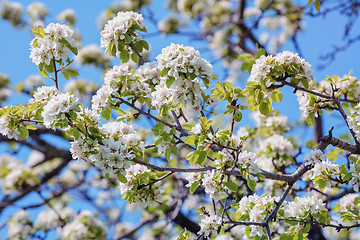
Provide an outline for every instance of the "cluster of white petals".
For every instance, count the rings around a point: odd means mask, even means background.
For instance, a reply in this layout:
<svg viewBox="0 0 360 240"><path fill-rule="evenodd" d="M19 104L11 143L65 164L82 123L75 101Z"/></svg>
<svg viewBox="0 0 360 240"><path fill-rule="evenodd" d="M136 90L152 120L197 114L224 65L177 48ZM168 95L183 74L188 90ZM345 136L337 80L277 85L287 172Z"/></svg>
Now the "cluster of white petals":
<svg viewBox="0 0 360 240"><path fill-rule="evenodd" d="M43 3L39 2L34 2L30 4L27 9L27 13L31 18L36 19L38 18L43 19L48 14L48 10L47 10L45 5Z"/></svg>
<svg viewBox="0 0 360 240"><path fill-rule="evenodd" d="M99 239L105 239L107 232L107 228L104 223L97 218L88 210L82 210L74 219L71 223L67 223L59 232L61 236L65 239L90 239L95 236Z"/></svg>
<svg viewBox="0 0 360 240"><path fill-rule="evenodd" d="M43 29L45 36L43 37L36 36L30 43L31 46L30 51L31 49L30 57L35 64L38 65L42 63L49 65L51 60L67 59L67 54L69 54L70 50L69 46L76 48L73 30L69 27L65 25L50 23L47 27Z"/></svg>
<svg viewBox="0 0 360 240"><path fill-rule="evenodd" d="M109 122L101 126L99 130L104 138L101 145L97 140L87 139L80 138L71 143L72 146L70 150L74 159L80 159L93 164L99 168L102 169L105 174L113 174L120 170L121 171L130 166L130 160L134 158L135 156L131 149L137 147L142 144L141 139L132 126L123 122L118 122ZM98 115L94 116L98 118Z"/></svg>
<svg viewBox="0 0 360 240"><path fill-rule="evenodd" d="M6 20L8 20L15 26L21 23L21 19L23 10L23 6L18 2L6 1L2 1L0 5L0 17L1 17Z"/></svg>
<svg viewBox="0 0 360 240"><path fill-rule="evenodd" d="M74 9L69 8L64 10L56 17L57 19L57 20L61 21L66 22L66 21L72 24L74 24L76 21L76 15Z"/></svg>
<svg viewBox="0 0 360 240"><path fill-rule="evenodd" d="M102 50L98 45L94 44L90 44L80 49L77 56L75 58L77 62L81 65L85 65L87 64L97 66L104 66L108 65L110 60L111 60L110 56L104 54Z"/></svg>
<svg viewBox="0 0 360 240"><path fill-rule="evenodd" d="M325 154L319 149L314 149L316 150L311 150L311 152L305 155L304 160L305 165L309 165L323 162L324 160L325 162Z"/></svg>
<svg viewBox="0 0 360 240"><path fill-rule="evenodd" d="M167 75L177 78L183 74L189 73L190 74L194 74L197 76L203 76L211 78L213 73L211 64L200 56L200 53L192 47L180 44L176 44L172 43L171 45L162 49L162 53L157 56L156 59L158 64L158 68L162 71L165 68L169 69Z"/></svg>
<svg viewBox="0 0 360 240"><path fill-rule="evenodd" d="M25 79L24 84L26 86L36 88L43 86L45 84L43 78L39 75L31 75Z"/></svg>
<svg viewBox="0 0 360 240"><path fill-rule="evenodd" d="M307 214L316 214L320 212L320 210L325 209L325 208L324 204L322 200L313 196L306 196L304 197L296 197L294 201L290 202L287 202L284 206L284 213L285 217L303 219L303 217Z"/></svg>
<svg viewBox="0 0 360 240"><path fill-rule="evenodd" d="M154 61L150 62L147 62L140 66L136 71L134 75L140 77L142 81L144 81L148 83L152 83L155 84L159 83L160 79L159 70L157 67L157 63Z"/></svg>
<svg viewBox="0 0 360 240"><path fill-rule="evenodd" d="M349 210L352 211L359 211L360 209L360 207L358 203L356 206L355 202L356 198L360 198L360 195L357 193L351 193L353 194L348 194L343 197L339 200L337 204L339 204L339 212L349 212Z"/></svg>
<svg viewBox="0 0 360 240"><path fill-rule="evenodd" d="M198 233L199 235L204 234L204 236L208 236L213 233L214 233L218 230L218 226L221 222L221 218L219 216L215 215L212 215L208 216L204 216L199 224L201 228L201 229Z"/></svg>
<svg viewBox="0 0 360 240"><path fill-rule="evenodd" d="M298 64L302 71L293 77L298 78L306 78L309 83L311 80L311 76L313 72L311 69L311 65L302 58L296 53L293 53L288 51L284 51L274 56L271 55L267 56L261 56L260 58L256 59L255 63L252 68L250 76L247 82L255 81L260 82L269 75L272 69L276 66L280 66L286 69L293 63ZM277 83L274 79L272 80L266 80L266 87L270 87L273 83ZM302 85L301 82L298 84Z"/></svg>
<svg viewBox="0 0 360 240"><path fill-rule="evenodd" d="M140 69L140 74L142 71L142 75L151 74L147 77L143 78L129 69L129 67L125 65L121 65L119 66L115 66L107 71L104 79L105 83L97 92L92 98L92 109L100 110L109 103L109 100L114 92L118 92L121 90L131 96L144 97L149 95L151 91L148 81L153 75L153 72L146 70L145 67ZM153 65L146 65L147 68Z"/></svg>
<svg viewBox="0 0 360 240"><path fill-rule="evenodd" d="M192 184L196 182L199 182L200 184L202 177L202 173L200 172L188 172L190 173L185 173L185 179L189 182L184 186L189 187L191 187Z"/></svg>
<svg viewBox="0 0 360 240"><path fill-rule="evenodd" d="M31 235L31 228L30 213L26 211L22 210L16 212L10 219L8 223L8 237L11 239L28 239Z"/></svg>
<svg viewBox="0 0 360 240"><path fill-rule="evenodd" d="M113 42L115 46L118 46L118 43L125 40L125 36L129 31L132 26L137 26L142 29L144 26L143 22L143 18L141 14L131 11L126 12L118 12L116 16L105 24L104 28L101 32L101 47L108 49L110 42ZM117 48L117 56L119 56L120 52ZM136 32L131 32L132 34Z"/></svg>
<svg viewBox="0 0 360 240"><path fill-rule="evenodd" d="M171 107L175 107L181 104L185 105L190 103L194 111L201 109L201 99L198 97L201 96L201 81L197 80L200 76L208 79L213 78L212 65L200 56L199 52L192 47L172 43L170 46L162 49L162 53L157 56L156 58L159 70L166 72L160 83L152 94L154 105L157 109L159 109L167 104Z"/></svg>
<svg viewBox="0 0 360 240"><path fill-rule="evenodd" d="M249 176L250 179L253 179L260 171L260 170L257 164L258 159L257 158L256 154L252 152L248 152L247 150L243 150L238 156L238 164L239 168L243 169L247 169L250 175Z"/></svg>
<svg viewBox="0 0 360 240"><path fill-rule="evenodd" d="M259 196L256 194L252 194L254 195L244 196L238 204L238 208L237 213L243 220L245 217L245 221L256 222L262 222L268 215L274 207L276 202L281 198L279 197L272 197L268 195ZM265 236L266 234L261 226L253 225L252 224L251 229L250 237L259 236Z"/></svg>
<svg viewBox="0 0 360 240"><path fill-rule="evenodd" d="M41 212L37 217L34 223L34 228L38 230L42 230L46 231L51 229L55 229L63 224L63 221L65 221L73 218L75 214L74 214L73 210L69 207L64 207L62 203L58 202L52 206L52 208L46 210Z"/></svg>
<svg viewBox="0 0 360 240"><path fill-rule="evenodd" d="M328 175L332 175L339 174L340 170L340 166L331 162L327 161L321 160L321 162L316 162L313 168L306 172L303 176L303 178L313 180L317 177L320 176L322 176L328 180ZM306 165L310 164L311 163L307 162ZM330 182L328 182L328 183L330 187ZM324 158L325 160L325 155ZM317 157L312 157L315 158Z"/></svg>
<svg viewBox="0 0 360 240"><path fill-rule="evenodd" d="M302 117L305 119L309 116L309 114L312 110L311 106L310 105L310 96L308 93L300 91L297 91L295 94L297 97L299 104L299 109ZM315 114L316 118L318 115L318 114L316 111Z"/></svg>
<svg viewBox="0 0 360 240"><path fill-rule="evenodd" d="M60 116L61 120L65 118L65 114L71 110L77 102L79 98L75 97L72 93L60 93L55 96L52 97L48 103L44 106L43 111L41 115L43 118L45 127L50 128L51 128L53 123L56 118L56 117Z"/></svg>
<svg viewBox="0 0 360 240"><path fill-rule="evenodd" d="M79 79L74 79L68 80L64 87L64 91L73 93L75 97L76 97L80 100L85 101L90 99L90 95L91 96L99 89L98 84L87 81L88 80L77 78Z"/></svg>
<svg viewBox="0 0 360 240"><path fill-rule="evenodd" d="M345 95L349 98L350 97L357 99L360 97L360 83L358 79L350 74L347 74L342 77L336 76L332 76L331 80L327 79L323 80L317 85L317 89L321 92L331 96L334 94L335 97L341 97L341 95Z"/></svg>
<svg viewBox="0 0 360 240"><path fill-rule="evenodd" d="M346 120L350 129L354 132L359 142L360 140L360 116L359 112L360 108L360 103L358 103L355 107L351 108L348 115Z"/></svg>
<svg viewBox="0 0 360 240"><path fill-rule="evenodd" d="M262 145L261 149L266 152L266 148L269 147L272 152L276 154L283 155L283 154L290 155L291 155L294 149L293 144L287 139L283 136L281 135L275 134L266 139Z"/></svg>
<svg viewBox="0 0 360 240"><path fill-rule="evenodd" d="M161 193L165 190L164 189L159 182L154 183L147 186L141 186L140 182L146 184L143 177L144 173L150 172L150 170L145 166L139 164L135 164L126 169L126 176L127 182L125 183L120 182L119 186L121 194L123 194L123 196L128 202L137 204L143 207L146 207L152 204L158 203L162 203L162 197ZM147 179L147 177L144 178Z"/></svg>
<svg viewBox="0 0 360 240"><path fill-rule="evenodd" d="M219 200L222 197L226 196L226 190L220 182L220 179L217 179L215 176L216 173L215 170L211 170L213 171L208 171L204 173L202 181L202 183L203 187L204 185L205 191L208 195L215 200Z"/></svg>
<svg viewBox="0 0 360 240"><path fill-rule="evenodd" d="M16 129L11 129L8 127L10 123L11 119L11 117L10 115L7 115L0 117L0 134L4 135L5 136L10 139L13 139L18 140L19 138L19 136L17 136L21 133L15 128Z"/></svg>

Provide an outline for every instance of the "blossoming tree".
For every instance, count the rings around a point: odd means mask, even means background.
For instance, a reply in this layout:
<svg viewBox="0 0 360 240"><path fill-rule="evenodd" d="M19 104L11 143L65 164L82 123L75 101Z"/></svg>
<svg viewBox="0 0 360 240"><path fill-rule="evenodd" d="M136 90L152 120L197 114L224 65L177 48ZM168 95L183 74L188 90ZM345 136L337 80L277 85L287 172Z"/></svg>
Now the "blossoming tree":
<svg viewBox="0 0 360 240"><path fill-rule="evenodd" d="M64 10L57 18L66 24L53 23L45 24L48 11L42 3L33 3L28 6L29 20L23 17L21 4L4 1L1 6L1 17L16 26L30 27L34 38L30 44L30 58L39 71L40 76L32 76L15 87L17 91L32 96L25 104L9 105L3 103L0 112L0 140L15 149L18 144L32 150L27 160L23 162L8 154L0 156L2 194L0 209L9 239L179 239L322 239L326 236L338 239L359 239L360 197L358 193L360 181L360 119L359 115L360 81L350 74L343 77L328 76L322 81L314 81L312 65L296 53L276 50L291 38L297 48L296 34L302 27L302 16L320 11L320 1L316 0L313 5L296 5L290 1L256 1L254 5L244 0L235 5L230 1L170 1L169 9L195 21L200 19L201 32L197 37L210 42L210 47L221 60L228 64L231 72L248 72L246 87L240 87L240 82L226 79L218 79L212 65L194 47L176 43L166 46L150 62L146 25L154 22L163 34L176 34L185 24L177 14L156 23L148 7L143 16L140 12L148 5L149 1L126 1L112 6L102 14L100 47L96 45L81 46L78 32L71 28L76 22L76 16L71 9ZM291 125L285 115L287 109L276 109L278 103L295 94L298 98L302 124ZM103 70L103 84L99 87L80 79L74 60L80 65L92 65ZM336 137L332 128L323 137L321 124L328 111L338 114L348 134ZM315 129L315 138L306 142L299 142L290 135L310 126ZM1 100L8 98L9 77L0 74ZM262 30L267 31L268 40L254 33L260 22L264 25ZM250 112L255 124L246 125L243 116ZM336 9L354 7L356 3L344 1ZM54 85L43 85L43 78L52 79ZM132 211L142 212L140 217L129 217ZM272 30L274 25L283 27L279 34ZM58 141L70 143L69 148L62 148ZM62 89L61 81L70 80ZM113 64L115 58L122 64Z"/></svg>

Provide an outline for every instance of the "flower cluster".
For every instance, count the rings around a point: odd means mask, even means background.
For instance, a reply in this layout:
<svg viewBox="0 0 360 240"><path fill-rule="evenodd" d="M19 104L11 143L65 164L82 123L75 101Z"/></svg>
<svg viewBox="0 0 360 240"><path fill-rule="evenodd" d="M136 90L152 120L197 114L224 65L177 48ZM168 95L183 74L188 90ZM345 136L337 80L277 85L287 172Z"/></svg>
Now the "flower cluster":
<svg viewBox="0 0 360 240"><path fill-rule="evenodd" d="M106 226L89 211L87 210L82 210L75 218L73 222L66 224L61 230L60 235L65 239L94 239L105 240L107 235L107 231Z"/></svg>
<svg viewBox="0 0 360 240"><path fill-rule="evenodd" d="M260 82L265 81L265 86L268 87L278 82L278 78L287 75L295 79L298 79L300 85L306 88L311 81L311 76L313 72L311 69L311 65L298 55L288 51L284 51L274 56L271 55L267 56L262 56L256 60L252 68L250 76L247 82L253 82L251 81ZM302 78L305 81L301 81Z"/></svg>
<svg viewBox="0 0 360 240"><path fill-rule="evenodd" d="M198 233L199 235L204 234L204 236L208 236L211 234L216 233L216 232L218 229L219 224L221 223L221 219L219 216L215 215L211 215L209 216L204 216L199 224L201 228L201 229Z"/></svg>
<svg viewBox="0 0 360 240"><path fill-rule="evenodd" d="M256 194L243 197L238 204L238 208L235 215L237 220L242 221L259 222L263 222L264 220L269 214L275 206L276 201L278 201L280 197L271 197L266 194L262 196L257 196L259 195ZM262 227L255 225L251 225L251 231L248 237L261 236L259 237L266 235L266 233Z"/></svg>
<svg viewBox="0 0 360 240"><path fill-rule="evenodd" d="M75 105L78 100L73 94L69 93L59 93L51 98L51 100L44 106L43 111L41 115L43 118L45 127L50 128L52 127L55 121L56 117L60 117L60 119L65 119L65 114L69 112L70 110L74 108Z"/></svg>
<svg viewBox="0 0 360 240"><path fill-rule="evenodd" d="M28 239L31 235L31 228L30 213L26 211L22 210L16 212L10 219L8 223L8 237L11 239Z"/></svg>
<svg viewBox="0 0 360 240"><path fill-rule="evenodd" d="M140 77L141 79L141 81L143 81L149 84L158 84L160 81L159 68L158 70L157 63L154 61L150 62L147 62L140 66L136 71L134 75Z"/></svg>
<svg viewBox="0 0 360 240"><path fill-rule="evenodd" d="M42 230L46 231L48 230L55 229L58 227L62 226L62 225L64 221L66 222L74 217L75 214L74 214L73 210L69 207L64 207L62 203L58 202L52 206L52 208L46 210L40 213L37 217L34 223L34 228L38 230Z"/></svg>
<svg viewBox="0 0 360 240"><path fill-rule="evenodd" d="M215 172L215 170L211 170L213 171L208 171L204 173L202 181L202 185L204 186L205 190L205 191L209 196L215 200L219 200L222 197L226 196L226 190L222 183L221 184L220 174L219 172Z"/></svg>
<svg viewBox="0 0 360 240"><path fill-rule="evenodd" d="M0 5L0 17L5 20L9 20L10 21L12 25L16 26L22 23L21 16L22 18L23 7L20 3L16 2L2 1Z"/></svg>
<svg viewBox="0 0 360 240"><path fill-rule="evenodd" d="M327 161L321 160L321 162L316 162L313 168L311 169L302 176L305 181L309 180L313 180L315 183L315 187L319 187L321 191L322 190L326 187L331 187L330 179L334 178L335 175L341 175L340 172L340 166L331 162ZM309 162L305 162L306 165L310 164ZM325 159L325 155L323 158Z"/></svg>
<svg viewBox="0 0 360 240"><path fill-rule="evenodd" d="M7 98L11 96L11 90L7 87L9 87L10 80L8 76L7 75L0 72L0 106L2 106L2 102L6 100Z"/></svg>
<svg viewBox="0 0 360 240"><path fill-rule="evenodd" d="M357 139L360 141L360 116L359 111L360 107L360 103L355 106L356 107L351 108L348 115L346 120L349 127L355 134Z"/></svg>
<svg viewBox="0 0 360 240"><path fill-rule="evenodd" d="M193 48L179 44L173 44L163 49L161 54L156 57L160 73L163 77L160 83L152 94L155 108L159 109L166 105L171 107L175 107L189 103L193 106L193 110L197 110L201 109L201 89L201 83L198 78L202 79L206 86L209 82L209 79L213 79L212 65L200 56L199 52Z"/></svg>
<svg viewBox="0 0 360 240"><path fill-rule="evenodd" d="M267 152L268 148L275 156L277 154L281 156L282 155L291 155L294 149L293 144L287 139L283 136L281 135L275 134L265 140L261 148L263 151Z"/></svg>
<svg viewBox="0 0 360 240"><path fill-rule="evenodd" d="M32 31L37 35L30 43L31 46L30 51L31 49L30 57L35 64L38 65L42 63L49 65L52 60L68 59L67 55L72 51L76 53L75 49L76 49L75 41L74 37L74 33L72 29L65 25L51 23L46 28L38 27Z"/></svg>
<svg viewBox="0 0 360 240"><path fill-rule="evenodd" d="M102 169L105 174L113 174L120 170L121 171L130 166L130 162L129 161L135 157L133 150L138 148L142 143L140 137L131 125L121 122L110 122L103 125L98 129L103 139L101 144L97 141L83 136L71 143L72 145L70 150L74 159L80 159L92 163L99 168Z"/></svg>
<svg viewBox="0 0 360 240"><path fill-rule="evenodd" d="M64 87L65 92L69 92L73 93L75 97L76 97L80 100L89 100L92 95L97 91L98 87L99 86L95 83L92 83L83 79L72 79L68 81Z"/></svg>
<svg viewBox="0 0 360 240"><path fill-rule="evenodd" d="M148 206L149 204L162 203L162 196L161 194L164 190L159 182L150 183L152 182L154 177L149 169L143 165L135 164L126 169L126 183L121 182L119 186L121 193L126 200L130 203L135 203L140 205L144 207Z"/></svg>
<svg viewBox="0 0 360 240"><path fill-rule="evenodd" d="M78 54L75 59L81 65L93 65L97 67L100 66L106 67L108 66L110 61L110 57L104 54L100 47L99 46L94 44L90 44L80 49Z"/></svg>
<svg viewBox="0 0 360 240"><path fill-rule="evenodd" d="M260 171L260 170L257 164L257 158L256 154L252 152L248 152L247 150L243 150L238 156L238 166L240 170L240 172L245 176L246 180L247 178L254 179L254 175L255 177Z"/></svg>
<svg viewBox="0 0 360 240"><path fill-rule="evenodd" d="M122 48L126 47L127 53L132 49L123 43L137 42L140 37L134 30L144 30L145 27L143 23L143 18L141 14L130 11L127 12L118 12L116 16L105 24L104 28L101 32L101 47L105 48L111 55L114 48L115 52L114 56L120 56L121 52L125 50L118 47L122 44Z"/></svg>
<svg viewBox="0 0 360 240"><path fill-rule="evenodd" d="M342 197L335 205L332 210L337 213L341 215L343 222L357 222L359 221L359 217L358 213L360 210L360 204L359 206L360 199L360 195L357 193L351 193L353 194L348 194Z"/></svg>
<svg viewBox="0 0 360 240"><path fill-rule="evenodd" d="M175 78L182 77L183 74L194 75L197 77L203 76L208 78L212 78L213 73L211 64L200 56L200 53L192 47L180 44L176 44L172 43L171 45L162 49L162 53L157 56L156 59L158 63L158 67L162 72L164 68L168 69L166 76L171 76Z"/></svg>
<svg viewBox="0 0 360 240"><path fill-rule="evenodd" d="M317 215L317 214L321 213L321 209L326 211L323 201L313 196L306 196L304 197L296 197L294 201L290 202L287 202L284 206L284 216L290 218L296 218L304 220L312 218L312 217L316 219Z"/></svg>
<svg viewBox="0 0 360 240"><path fill-rule="evenodd" d="M354 189L354 190L358 192L360 187L360 158L358 157L350 157L351 162L350 167L350 173L352 176L352 177L349 182L349 184L353 185Z"/></svg>
<svg viewBox="0 0 360 240"><path fill-rule="evenodd" d="M27 13L32 19L33 20L38 19L42 19L42 20L48 15L48 11L43 3L39 2L34 2L30 4L27 9Z"/></svg>
<svg viewBox="0 0 360 240"><path fill-rule="evenodd" d="M319 149L314 149L316 150L311 150L311 152L305 155L304 159L305 165L310 165L323 162L324 160L325 162L325 154Z"/></svg>
<svg viewBox="0 0 360 240"><path fill-rule="evenodd" d="M360 85L359 81L356 77L351 75L351 73L347 74L342 77L337 76L333 76L331 77L321 81L316 87L317 90L330 96L334 95L335 97L339 98L342 96L346 96L347 99L358 99L360 96Z"/></svg>
<svg viewBox="0 0 360 240"><path fill-rule="evenodd" d="M75 24L77 18L76 17L75 11L72 9L69 8L64 10L57 16L57 20L64 22L66 22L71 26Z"/></svg>

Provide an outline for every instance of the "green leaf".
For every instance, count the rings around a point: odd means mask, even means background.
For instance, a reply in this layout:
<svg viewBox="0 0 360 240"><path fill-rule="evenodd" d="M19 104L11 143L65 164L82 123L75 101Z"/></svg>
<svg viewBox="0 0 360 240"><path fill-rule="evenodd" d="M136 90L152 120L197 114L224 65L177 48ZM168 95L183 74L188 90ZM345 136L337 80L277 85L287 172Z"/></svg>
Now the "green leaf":
<svg viewBox="0 0 360 240"><path fill-rule="evenodd" d="M206 160L207 156L207 152L205 151L197 151L193 154L197 154L198 156L197 160L195 161L201 166L203 166Z"/></svg>
<svg viewBox="0 0 360 240"><path fill-rule="evenodd" d="M45 67L46 72L51 73L55 71L54 66L54 64L53 59L48 66L47 64Z"/></svg>
<svg viewBox="0 0 360 240"><path fill-rule="evenodd" d="M260 58L261 56L266 55L266 53L265 49L261 48L260 47L256 55L256 59Z"/></svg>
<svg viewBox="0 0 360 240"><path fill-rule="evenodd" d="M310 112L312 113L309 113L308 117L306 119L306 123L310 126L312 127L313 125L313 123L315 119L314 113Z"/></svg>
<svg viewBox="0 0 360 240"><path fill-rule="evenodd" d="M74 69L68 68L70 69L67 69L63 71L62 72L65 78L68 80L72 77L75 77L79 75L78 71Z"/></svg>
<svg viewBox="0 0 360 240"><path fill-rule="evenodd" d="M37 130L37 128L34 124L28 123L26 126L27 129L32 130Z"/></svg>
<svg viewBox="0 0 360 240"><path fill-rule="evenodd" d="M233 192L237 192L238 190L238 186L233 182L225 182L224 184L227 188Z"/></svg>
<svg viewBox="0 0 360 240"><path fill-rule="evenodd" d="M240 55L239 60L241 61L250 62L254 61L255 63L255 60L252 54L246 53L244 53Z"/></svg>
<svg viewBox="0 0 360 240"><path fill-rule="evenodd" d="M163 68L159 73L162 78L164 76L169 72L170 68Z"/></svg>
<svg viewBox="0 0 360 240"><path fill-rule="evenodd" d="M108 48L109 50L109 55L112 56L116 56L116 54L117 50L113 41L110 41Z"/></svg>
<svg viewBox="0 0 360 240"><path fill-rule="evenodd" d="M39 26L37 27L29 29L38 37L42 38L46 36L46 33L44 31L42 26Z"/></svg>
<svg viewBox="0 0 360 240"><path fill-rule="evenodd" d="M194 193L197 188L198 188L199 184L198 182L196 182L192 183L192 185L190 187L189 191L192 195Z"/></svg>
<svg viewBox="0 0 360 240"><path fill-rule="evenodd" d="M247 180L247 184L249 188L253 191L255 190L256 186L256 181L248 178Z"/></svg>
<svg viewBox="0 0 360 240"><path fill-rule="evenodd" d="M120 60L123 62L121 63L126 63L128 62L130 58L130 54L125 50L123 51L121 51L120 54Z"/></svg>
<svg viewBox="0 0 360 240"><path fill-rule="evenodd" d="M119 171L117 174L117 176L120 182L125 183L127 183L127 180L125 176Z"/></svg>
<svg viewBox="0 0 360 240"><path fill-rule="evenodd" d="M67 47L76 55L78 55L78 49L77 48L73 46L69 43L66 41L67 43Z"/></svg>
<svg viewBox="0 0 360 240"><path fill-rule="evenodd" d="M266 99L263 99L263 101L261 101L259 108L261 114L266 115L267 115L271 112L272 108L272 105L268 98L264 98Z"/></svg>
<svg viewBox="0 0 360 240"><path fill-rule="evenodd" d="M238 111L234 114L234 119L236 122L240 122L242 118L242 113Z"/></svg>
<svg viewBox="0 0 360 240"><path fill-rule="evenodd" d="M47 78L50 78L46 71L40 70L39 71L40 75Z"/></svg>
<svg viewBox="0 0 360 240"><path fill-rule="evenodd" d="M147 50L149 50L149 44L144 40L140 40L142 41L138 41L141 43L144 49L145 48Z"/></svg>
<svg viewBox="0 0 360 240"><path fill-rule="evenodd" d="M20 126L18 129L19 133L19 137L23 139L27 139L29 137L29 133L28 129L24 126Z"/></svg>
<svg viewBox="0 0 360 240"><path fill-rule="evenodd" d="M140 62L139 61L139 57L134 51L131 55L131 59L136 63Z"/></svg>
<svg viewBox="0 0 360 240"><path fill-rule="evenodd" d="M73 132L73 136L75 140L79 139L80 137L80 133L78 129L76 128L74 128L72 134Z"/></svg>
<svg viewBox="0 0 360 240"><path fill-rule="evenodd" d="M191 135L187 137L184 142L189 145L195 145L195 143L198 138L198 136L196 135Z"/></svg>
<svg viewBox="0 0 360 240"><path fill-rule="evenodd" d="M308 0L308 5L310 5L313 1L314 0Z"/></svg>
<svg viewBox="0 0 360 240"><path fill-rule="evenodd" d="M320 12L320 8L321 0L316 0L314 4L315 5L315 9L319 12Z"/></svg>
<svg viewBox="0 0 360 240"><path fill-rule="evenodd" d="M276 102L281 102L283 97L283 96L280 90L279 89L275 89L271 94L271 99Z"/></svg>
<svg viewBox="0 0 360 240"><path fill-rule="evenodd" d="M130 44L132 41L131 35L130 37L127 33L125 36L125 39L126 43Z"/></svg>
<svg viewBox="0 0 360 240"><path fill-rule="evenodd" d="M102 112L102 114L101 114L104 120L109 121L110 121L111 117L111 115L112 109L110 108L105 108Z"/></svg>

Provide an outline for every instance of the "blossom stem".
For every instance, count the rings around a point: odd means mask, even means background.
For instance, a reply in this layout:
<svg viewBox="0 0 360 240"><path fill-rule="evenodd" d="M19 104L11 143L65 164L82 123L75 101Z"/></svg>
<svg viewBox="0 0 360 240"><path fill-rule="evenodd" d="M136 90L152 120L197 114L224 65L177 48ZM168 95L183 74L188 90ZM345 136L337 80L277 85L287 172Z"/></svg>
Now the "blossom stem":
<svg viewBox="0 0 360 240"><path fill-rule="evenodd" d="M59 90L58 81L58 77L57 73L58 75L58 70L56 68L56 63L54 57L52 60L54 68L55 79L54 80L55 84L57 89Z"/></svg>
<svg viewBox="0 0 360 240"><path fill-rule="evenodd" d="M164 179L169 176L173 174L175 172L170 172L166 174L161 177L158 178L146 184L139 185L137 188L139 190L142 188L153 184Z"/></svg>

